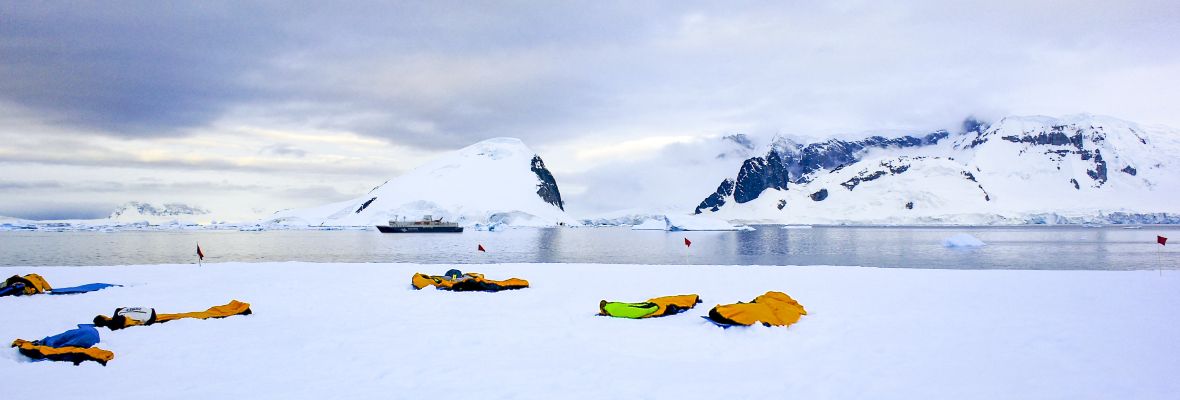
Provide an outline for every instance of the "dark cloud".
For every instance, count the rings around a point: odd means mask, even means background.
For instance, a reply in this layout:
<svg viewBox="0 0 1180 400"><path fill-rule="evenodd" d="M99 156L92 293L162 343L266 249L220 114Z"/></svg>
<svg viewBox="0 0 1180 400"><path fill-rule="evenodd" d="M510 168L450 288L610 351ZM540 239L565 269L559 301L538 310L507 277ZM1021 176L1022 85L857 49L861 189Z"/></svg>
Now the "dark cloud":
<svg viewBox="0 0 1180 400"><path fill-rule="evenodd" d="M10 3L0 6L0 77L0 97L46 113L51 121L67 125L99 130L110 134L136 137L180 134L185 128L202 126L231 105L261 96L239 83L240 77L285 48L285 36L277 32L272 20L252 18L257 13L248 6L225 7L208 3L171 4L132 2L93 3L42 2L36 3Z"/></svg>
<svg viewBox="0 0 1180 400"><path fill-rule="evenodd" d="M89 156L65 154L51 154L17 153L15 154L0 154L0 163L26 163L50 165L63 165L87 167L118 167L156 169L171 169L189 171L197 170L218 171L263 172L288 172L336 175L365 175L382 176L399 173L395 166L385 167L377 171L364 166L345 166L333 164L292 164L286 163L264 164L240 164L229 158L183 159L159 159L145 160L129 155L116 153L97 156Z"/></svg>
<svg viewBox="0 0 1180 400"><path fill-rule="evenodd" d="M266 154L282 156L288 156L297 158L301 158L307 155L306 151L289 144L276 144L267 146L260 150L260 154Z"/></svg>
<svg viewBox="0 0 1180 400"><path fill-rule="evenodd" d="M313 104L312 116L328 127L343 127L378 136L415 139L418 135L405 127L404 119L437 123L440 129L417 142L441 141L450 144L468 139L452 138L475 130L498 131L504 122L554 115L554 93L543 91L545 81L497 95L460 90L433 104L420 104L417 92L402 90L394 79L388 87L375 88L392 96L369 96L353 88L337 86L342 78L334 72L376 75L384 68L423 53L427 56L472 55L561 42L561 38L599 41L602 35L618 36L618 31L595 19L572 25L557 6L493 8L459 3L354 4L350 7L310 3L267 2L248 4L238 2L150 3L117 1L108 3L6 3L0 7L0 97L43 113L49 121L119 136L140 137L186 134L215 120L232 107L258 105L270 112L284 112L283 103ZM377 114L373 119L335 124L329 116L341 107ZM305 114L270 116L298 123ZM519 96L523 104L501 103L504 95ZM476 118L462 109L478 109Z"/></svg>
<svg viewBox="0 0 1180 400"><path fill-rule="evenodd" d="M114 203L101 203L80 201L76 202L51 200L42 201L6 202L0 206L0 216L12 217L33 220L87 219L106 218L118 205Z"/></svg>
<svg viewBox="0 0 1180 400"><path fill-rule="evenodd" d="M48 122L127 137L195 134L221 118L232 117L268 125L346 130L423 148L454 148L491 136L516 136L536 145L605 132L643 135L652 130L755 128L773 130L907 128L930 129L952 126L970 112L1135 112L1134 95L1171 93L1167 88L1138 87L1094 97L1085 82L1122 78L1127 66L1176 62L1178 9L1171 2L1149 0L1116 4L1099 1L950 4L942 2L827 2L814 4L669 2L497 3L460 2L134 2L6 2L0 5L0 99L32 109Z"/></svg>

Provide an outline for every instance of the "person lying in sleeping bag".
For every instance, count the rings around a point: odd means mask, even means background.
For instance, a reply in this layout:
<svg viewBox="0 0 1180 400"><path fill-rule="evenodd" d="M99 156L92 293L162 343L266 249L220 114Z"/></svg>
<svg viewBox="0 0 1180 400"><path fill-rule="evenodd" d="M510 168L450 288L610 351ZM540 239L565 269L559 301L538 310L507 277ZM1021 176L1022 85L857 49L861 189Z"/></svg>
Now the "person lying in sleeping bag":
<svg viewBox="0 0 1180 400"><path fill-rule="evenodd" d="M99 332L93 325L85 324L80 324L77 329L69 330L60 334L33 341L18 339L14 340L11 346L16 347L21 354L36 360L68 361L78 365L85 361L95 361L105 366L115 355L110 351L94 347L100 340Z"/></svg>
<svg viewBox="0 0 1180 400"><path fill-rule="evenodd" d="M602 300L599 305L600 315L632 319L658 317L673 315L690 309L701 302L698 295L694 294L666 296L649 299L645 302L635 303L613 302Z"/></svg>
<svg viewBox="0 0 1180 400"><path fill-rule="evenodd" d="M785 293L773 291L768 292L756 298L750 303L740 303L715 306L705 318L720 326L725 327L737 325L748 326L757 323L761 323L765 326L788 326L796 322L807 313L802 305Z"/></svg>
<svg viewBox="0 0 1180 400"><path fill-rule="evenodd" d="M486 291L491 292L527 288L530 284L525 280L516 278L500 281L487 279L480 273L463 273L456 269L451 269L442 276L434 276L418 273L412 277L412 286L416 289L421 289L431 285L441 290L460 291Z"/></svg>
<svg viewBox="0 0 1180 400"><path fill-rule="evenodd" d="M117 308L111 317L101 315L94 317L94 325L101 327L106 327L111 330L117 330L132 326L149 325L187 318L203 319L214 318L223 318L236 315L248 315L252 313L249 303L234 300L224 305L214 306L204 311L170 314L157 314L154 308L142 307L127 307Z"/></svg>
<svg viewBox="0 0 1180 400"><path fill-rule="evenodd" d="M101 283L87 284L73 287L53 289L44 278L37 274L28 274L24 276L15 275L4 281L3 286L0 286L0 297L7 296L17 296L41 294L45 294L58 295L84 293L103 289L120 285Z"/></svg>

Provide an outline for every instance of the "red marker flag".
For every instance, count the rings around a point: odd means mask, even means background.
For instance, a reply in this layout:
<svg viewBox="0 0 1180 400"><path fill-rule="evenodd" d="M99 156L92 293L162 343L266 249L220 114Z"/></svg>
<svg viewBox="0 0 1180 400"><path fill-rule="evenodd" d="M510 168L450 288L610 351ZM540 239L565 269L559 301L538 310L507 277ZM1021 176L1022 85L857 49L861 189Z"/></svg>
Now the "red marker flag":
<svg viewBox="0 0 1180 400"><path fill-rule="evenodd" d="M686 247L691 247L692 242L689 239L685 238L684 239L684 243Z"/></svg>
<svg viewBox="0 0 1180 400"><path fill-rule="evenodd" d="M1161 245L1166 245L1167 238L1166 237L1160 236L1157 235L1157 243Z"/></svg>
<svg viewBox="0 0 1180 400"><path fill-rule="evenodd" d="M204 256L203 252L198 243L196 250L196 251L197 256L198 254L199 260L203 260Z"/></svg>
<svg viewBox="0 0 1180 400"><path fill-rule="evenodd" d="M485 248L481 245L483 244L478 244L477 250L481 252L486 252Z"/></svg>

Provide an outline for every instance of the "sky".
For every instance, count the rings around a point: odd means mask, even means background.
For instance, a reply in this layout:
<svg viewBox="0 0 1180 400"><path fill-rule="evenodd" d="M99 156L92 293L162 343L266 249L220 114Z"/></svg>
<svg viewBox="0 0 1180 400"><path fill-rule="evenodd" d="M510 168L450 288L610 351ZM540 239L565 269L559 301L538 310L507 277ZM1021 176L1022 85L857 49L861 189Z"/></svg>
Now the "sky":
<svg viewBox="0 0 1180 400"><path fill-rule="evenodd" d="M1173 1L958 1L698 2L691 1L481 2L459 1L401 2L111 2L2 2L0 10L0 215L36 219L104 217L125 201L188 204L208 209L224 219L252 218L279 210L349 199L440 154L490 137L519 137L540 154L557 179L571 212L596 213L623 208L692 207L711 192L732 162L696 159L726 151L722 136L741 132L761 139L780 134L814 138L882 131L924 132L955 127L967 116L1104 114L1145 124L1180 125L1180 3ZM662 180L656 172L676 172L681 165L696 173Z"/></svg>

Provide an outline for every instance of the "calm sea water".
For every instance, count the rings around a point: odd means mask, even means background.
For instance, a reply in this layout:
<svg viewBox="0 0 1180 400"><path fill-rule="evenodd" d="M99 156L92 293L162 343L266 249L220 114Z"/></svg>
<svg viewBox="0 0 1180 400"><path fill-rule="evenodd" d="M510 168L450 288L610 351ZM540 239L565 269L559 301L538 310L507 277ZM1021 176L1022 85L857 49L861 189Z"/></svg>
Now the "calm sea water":
<svg viewBox="0 0 1180 400"><path fill-rule="evenodd" d="M195 245L199 241L206 255L206 262L246 261L377 262L405 262L447 264L493 263L497 262L574 263L790 265L853 265L879 267L969 269L1069 269L1096 270L1177 269L1180 257L1180 227L1147 226L1140 229L1067 227L817 227L809 229L784 229L780 226L757 226L755 231L725 232L686 232L634 231L624 228L511 229L499 232L468 231L461 234L384 234L374 231L272 231L254 232L220 231L30 232L0 232L0 266L157 264L195 262ZM988 244L984 247L964 250L943 247L942 239L960 233L970 233ZM1156 245L1156 234L1174 238L1177 247ZM683 246L685 237L692 241L692 247ZM488 252L475 251L480 243Z"/></svg>

